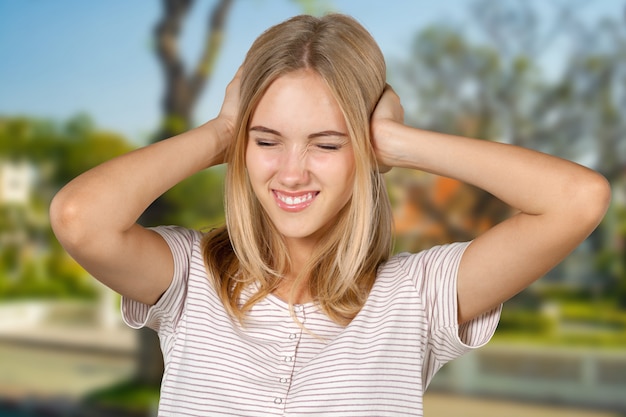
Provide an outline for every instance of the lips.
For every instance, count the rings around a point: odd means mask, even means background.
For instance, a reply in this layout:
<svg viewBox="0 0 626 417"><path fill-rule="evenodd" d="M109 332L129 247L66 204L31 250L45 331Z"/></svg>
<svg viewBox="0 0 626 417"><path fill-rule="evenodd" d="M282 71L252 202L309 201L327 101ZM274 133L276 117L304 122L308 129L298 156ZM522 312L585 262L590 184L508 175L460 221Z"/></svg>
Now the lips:
<svg viewBox="0 0 626 417"><path fill-rule="evenodd" d="M275 190L274 189L273 194L275 199L279 207L287 211L299 211L303 210L312 204L319 192L290 193L286 193Z"/></svg>

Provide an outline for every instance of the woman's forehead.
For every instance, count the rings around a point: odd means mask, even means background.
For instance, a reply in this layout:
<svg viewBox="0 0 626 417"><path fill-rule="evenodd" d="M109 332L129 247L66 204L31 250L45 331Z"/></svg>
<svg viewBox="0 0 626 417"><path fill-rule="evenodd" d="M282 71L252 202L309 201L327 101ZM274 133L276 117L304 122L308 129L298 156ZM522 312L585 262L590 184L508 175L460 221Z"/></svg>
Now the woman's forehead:
<svg viewBox="0 0 626 417"><path fill-rule="evenodd" d="M327 84L319 74L310 70L298 70L284 75L273 81L261 97L252 114L249 126L259 126L285 133L295 129L317 131L335 131L347 134L347 125L342 110Z"/></svg>

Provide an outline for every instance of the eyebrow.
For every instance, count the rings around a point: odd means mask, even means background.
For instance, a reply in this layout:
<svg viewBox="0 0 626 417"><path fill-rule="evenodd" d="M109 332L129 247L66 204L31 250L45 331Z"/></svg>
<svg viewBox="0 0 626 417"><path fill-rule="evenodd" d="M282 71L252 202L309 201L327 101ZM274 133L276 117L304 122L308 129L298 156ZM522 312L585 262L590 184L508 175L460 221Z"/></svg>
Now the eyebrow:
<svg viewBox="0 0 626 417"><path fill-rule="evenodd" d="M337 137L347 137L347 134L340 132L332 130L324 130L324 131L313 133L307 136L310 139L315 139L313 138L336 136ZM273 129L268 128L264 126L254 126L249 129L249 131L255 131L259 132L266 133L278 136L282 136L281 133Z"/></svg>

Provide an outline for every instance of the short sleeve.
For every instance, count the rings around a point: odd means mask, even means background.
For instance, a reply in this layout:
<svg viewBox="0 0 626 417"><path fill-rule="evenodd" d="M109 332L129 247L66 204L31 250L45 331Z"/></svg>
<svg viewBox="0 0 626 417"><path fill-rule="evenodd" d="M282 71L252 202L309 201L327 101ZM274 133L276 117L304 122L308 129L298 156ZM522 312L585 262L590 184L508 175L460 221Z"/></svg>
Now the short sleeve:
<svg viewBox="0 0 626 417"><path fill-rule="evenodd" d="M440 367L470 350L484 346L492 337L496 329L500 317L501 305L460 326L458 322L458 311L457 280L459 267L462 256L470 242L462 242L438 246L408 257L406 267L411 269L420 298L423 303L428 322L429 339L426 348L424 376L427 383Z"/></svg>
<svg viewBox="0 0 626 417"><path fill-rule="evenodd" d="M177 324L184 310L189 272L190 260L193 249L194 243L200 239L200 232L176 226L161 226L150 229L160 234L168 244L174 260L174 273L171 284L156 304L152 306L144 304L122 296L121 311L124 322L129 326L136 329L144 327L150 328L158 332L160 336L166 336L174 333Z"/></svg>

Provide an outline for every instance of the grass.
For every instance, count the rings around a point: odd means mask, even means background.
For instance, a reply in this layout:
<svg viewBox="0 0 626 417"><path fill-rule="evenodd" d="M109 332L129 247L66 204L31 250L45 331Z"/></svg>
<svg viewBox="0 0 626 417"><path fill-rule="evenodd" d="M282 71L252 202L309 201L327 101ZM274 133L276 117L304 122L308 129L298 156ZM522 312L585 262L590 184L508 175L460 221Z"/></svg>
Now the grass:
<svg viewBox="0 0 626 417"><path fill-rule="evenodd" d="M87 405L108 409L117 410L122 410L133 413L153 413L157 406L159 399L159 386L145 385L140 384L133 381L127 381L120 384L93 393L84 400Z"/></svg>

